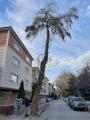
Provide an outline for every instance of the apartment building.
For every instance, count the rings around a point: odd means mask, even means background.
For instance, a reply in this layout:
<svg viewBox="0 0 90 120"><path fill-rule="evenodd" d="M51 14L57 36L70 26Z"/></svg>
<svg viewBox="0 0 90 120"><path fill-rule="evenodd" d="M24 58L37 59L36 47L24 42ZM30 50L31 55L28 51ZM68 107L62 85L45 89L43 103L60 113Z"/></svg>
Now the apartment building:
<svg viewBox="0 0 90 120"><path fill-rule="evenodd" d="M49 90L50 92L49 87L49 80L46 76L43 80L42 86L41 90L40 95L45 96L49 96ZM38 67L34 67L32 68L33 72L32 70L33 80L33 84L37 82L38 82L39 68Z"/></svg>
<svg viewBox="0 0 90 120"><path fill-rule="evenodd" d="M27 93L31 92L32 88L32 64L33 58L24 45L15 32L12 27L4 27L0 28L0 104L7 103L5 104L13 103L15 100L18 89L22 80L24 81L24 86L26 93Z"/></svg>
<svg viewBox="0 0 90 120"><path fill-rule="evenodd" d="M49 96L49 80L46 76L43 81L42 86L41 93L39 93L43 96Z"/></svg>
<svg viewBox="0 0 90 120"><path fill-rule="evenodd" d="M32 73L33 83L36 83L38 81L39 69L38 67L32 67Z"/></svg>
<svg viewBox="0 0 90 120"><path fill-rule="evenodd" d="M49 81L49 96L53 96L52 95L54 91L54 87L53 83L50 83Z"/></svg>

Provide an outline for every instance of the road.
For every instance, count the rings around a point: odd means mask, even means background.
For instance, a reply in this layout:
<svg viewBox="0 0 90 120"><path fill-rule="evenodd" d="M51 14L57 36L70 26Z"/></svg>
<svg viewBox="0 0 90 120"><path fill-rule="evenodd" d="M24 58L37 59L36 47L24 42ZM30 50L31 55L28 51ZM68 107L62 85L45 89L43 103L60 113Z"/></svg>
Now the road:
<svg viewBox="0 0 90 120"><path fill-rule="evenodd" d="M82 111L83 112L79 111L74 111L68 106L66 104L63 100L55 100L55 101L50 103L50 105L42 114L40 118L43 120L45 117L46 119L47 120L90 120L90 113Z"/></svg>

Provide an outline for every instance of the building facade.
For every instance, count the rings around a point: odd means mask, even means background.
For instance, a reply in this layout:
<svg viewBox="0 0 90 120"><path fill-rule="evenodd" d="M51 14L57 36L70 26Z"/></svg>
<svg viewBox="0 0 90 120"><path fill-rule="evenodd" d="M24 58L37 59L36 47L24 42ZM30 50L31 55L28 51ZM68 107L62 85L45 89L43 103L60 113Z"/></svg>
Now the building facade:
<svg viewBox="0 0 90 120"><path fill-rule="evenodd" d="M6 100L6 103L13 103L15 99L16 95L16 91L17 92L21 82L23 79L24 85L24 87L26 92L30 92L32 89L32 62L33 58L32 57L24 45L15 32L12 28L13 27L2 27L4 28L0 28L0 104L4 100ZM4 102L5 104L5 101Z"/></svg>
<svg viewBox="0 0 90 120"><path fill-rule="evenodd" d="M33 83L36 83L38 80L39 71L38 67L32 67L32 73Z"/></svg>
<svg viewBox="0 0 90 120"><path fill-rule="evenodd" d="M54 91L54 85L51 83L49 83L49 96L53 96L52 95Z"/></svg>
<svg viewBox="0 0 90 120"><path fill-rule="evenodd" d="M49 96L49 79L46 77L45 77L42 84L41 95L44 96Z"/></svg>
<svg viewBox="0 0 90 120"><path fill-rule="evenodd" d="M42 86L40 94L42 96L49 96L49 80L46 76L43 80ZM33 80L33 84L37 82L38 82L39 68L38 67L34 67L32 68L33 72L32 70Z"/></svg>

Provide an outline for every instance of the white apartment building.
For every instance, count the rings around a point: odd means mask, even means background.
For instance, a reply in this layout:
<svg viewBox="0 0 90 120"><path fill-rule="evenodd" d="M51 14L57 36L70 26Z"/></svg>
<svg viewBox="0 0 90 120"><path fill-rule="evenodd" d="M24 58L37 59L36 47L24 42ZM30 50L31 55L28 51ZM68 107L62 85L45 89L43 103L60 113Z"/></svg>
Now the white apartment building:
<svg viewBox="0 0 90 120"><path fill-rule="evenodd" d="M38 67L32 67L32 73L33 83L36 83L38 81L39 69Z"/></svg>
<svg viewBox="0 0 90 120"><path fill-rule="evenodd" d="M53 83L50 83L49 81L49 96L53 96L52 95L54 91L54 87Z"/></svg>
<svg viewBox="0 0 90 120"><path fill-rule="evenodd" d="M46 76L43 81L41 92L41 95L44 96L49 96L49 80Z"/></svg>
<svg viewBox="0 0 90 120"><path fill-rule="evenodd" d="M19 87L22 80L24 81L24 87L26 92L31 92L32 88L32 61L33 59L31 55L26 48L15 32L12 28L13 27L3 27L1 28L0 29L0 104L4 103L8 104L10 103L8 102L13 103L16 97L16 93L17 93Z"/></svg>
<svg viewBox="0 0 90 120"><path fill-rule="evenodd" d="M45 77L42 84L42 88L40 94L40 95L45 96L49 96L49 79L46 77ZM38 67L34 67L31 69L33 69L32 73L33 77L33 83L37 82L38 81L39 69Z"/></svg>

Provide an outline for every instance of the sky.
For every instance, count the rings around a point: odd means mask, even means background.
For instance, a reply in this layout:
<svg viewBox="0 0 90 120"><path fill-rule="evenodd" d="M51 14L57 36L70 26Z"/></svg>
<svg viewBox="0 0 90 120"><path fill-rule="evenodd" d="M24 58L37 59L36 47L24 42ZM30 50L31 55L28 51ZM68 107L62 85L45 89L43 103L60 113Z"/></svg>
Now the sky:
<svg viewBox="0 0 90 120"><path fill-rule="evenodd" d="M57 37L50 43L49 55L49 59L47 65L46 71L46 75L51 81L56 79L56 77L64 72L71 72L75 74L77 74L79 73L81 68L88 62L90 62L90 17L90 0L45 0L0 0L0 27L8 26L12 26L15 31L19 37L25 45L30 52L34 59L33 64L33 66L38 66L38 62L37 58L39 57L39 61L40 61L44 52L44 48L45 42L46 37L44 33L38 35L37 38L33 39L34 40L31 39L27 40L26 37L25 28L27 25L31 25L35 16L39 9L40 9L46 6L46 4L47 4L54 1L57 3L57 7L56 8L59 14L61 13L62 14L68 11L73 6L77 8L78 12L79 19L75 21L74 22L70 31L71 35L71 39L67 38L65 39L66 43L62 42L61 38Z"/></svg>

